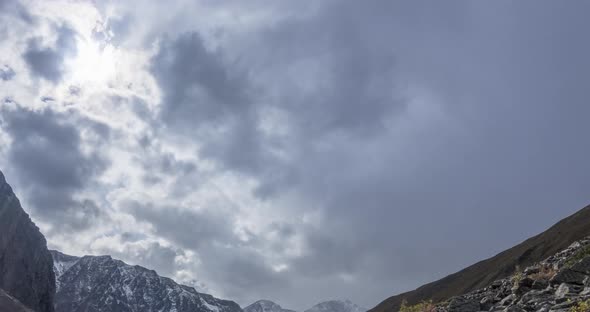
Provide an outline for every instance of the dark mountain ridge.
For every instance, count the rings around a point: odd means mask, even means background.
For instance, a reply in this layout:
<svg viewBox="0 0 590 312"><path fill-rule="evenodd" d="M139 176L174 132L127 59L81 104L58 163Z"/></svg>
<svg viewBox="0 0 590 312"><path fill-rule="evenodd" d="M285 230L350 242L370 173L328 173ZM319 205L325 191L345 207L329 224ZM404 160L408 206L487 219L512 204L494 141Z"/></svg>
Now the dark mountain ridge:
<svg viewBox="0 0 590 312"><path fill-rule="evenodd" d="M490 258L477 263L458 272L436 281L422 286L412 291L393 296L385 300L369 311L374 312L397 312L404 300L411 304L415 304L425 300L431 300L438 302L485 287L495 281L506 277L514 273L517 267L524 268L540 261L566 248L574 242L590 235L590 206L587 206L574 214L560 221L544 232Z"/></svg>
<svg viewBox="0 0 590 312"><path fill-rule="evenodd" d="M39 312L54 312L53 301L55 290L55 282L52 259L47 247L46 240L37 227L31 220L29 216L22 208L12 189L6 182L4 175L0 171L0 288L8 294L0 302L0 308L11 309L3 305L12 304L10 298L14 298L33 310Z"/></svg>

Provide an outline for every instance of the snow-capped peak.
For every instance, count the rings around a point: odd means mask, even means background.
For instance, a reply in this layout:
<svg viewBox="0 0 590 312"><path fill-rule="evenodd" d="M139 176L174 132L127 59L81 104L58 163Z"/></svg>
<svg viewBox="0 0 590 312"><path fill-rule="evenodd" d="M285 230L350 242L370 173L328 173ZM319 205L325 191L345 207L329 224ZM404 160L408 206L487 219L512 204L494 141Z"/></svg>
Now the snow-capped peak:
<svg viewBox="0 0 590 312"><path fill-rule="evenodd" d="M156 272L137 265L130 265L109 256L96 256L72 257L54 251L54 269L56 273L58 287L55 297L55 312L87 311L85 307L90 305L103 312L116 312L120 311L141 312L241 312L239 305L234 302L215 298L210 295L200 293L191 287L177 284L171 279L159 276Z"/></svg>
<svg viewBox="0 0 590 312"><path fill-rule="evenodd" d="M322 302L305 311L306 312L365 312L368 310L355 304L349 300L332 300L328 301Z"/></svg>
<svg viewBox="0 0 590 312"><path fill-rule="evenodd" d="M293 310L283 309L281 306L274 302L269 300L259 300L250 305L243 309L244 312L294 312Z"/></svg>

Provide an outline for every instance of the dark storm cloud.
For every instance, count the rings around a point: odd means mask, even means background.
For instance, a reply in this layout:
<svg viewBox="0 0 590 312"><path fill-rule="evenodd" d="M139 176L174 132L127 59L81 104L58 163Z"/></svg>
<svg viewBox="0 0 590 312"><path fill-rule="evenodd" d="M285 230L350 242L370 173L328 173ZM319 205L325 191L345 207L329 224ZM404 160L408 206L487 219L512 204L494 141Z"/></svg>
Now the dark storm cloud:
<svg viewBox="0 0 590 312"><path fill-rule="evenodd" d="M585 56L590 46L583 38L585 19L578 6L567 3L521 2L509 5L505 2L465 5L461 11L462 18L455 20L456 11L428 9L424 3L370 6L370 2L350 5L346 11L333 11L342 16L352 11L358 17L380 27L366 36L378 34L395 48L398 75L439 94L449 121L430 124L407 143L399 144L391 134L371 138L380 148L362 153L364 142L354 141L320 153L311 153L301 160L304 172L299 175L306 194L323 201L328 217L322 235L310 235L310 247L316 257L303 270L312 268L328 274L334 269L334 258L341 259L338 263L352 265L341 270L377 278L375 293L384 293L381 286L389 284L390 294L453 271L541 231L553 221L586 204L589 198L582 190L590 186L583 176L590 173L590 167L581 155L587 154L588 145L583 143L584 118L590 111L586 101L588 93L584 85L589 81L590 63ZM436 251L436 259L428 259L423 250ZM458 2L439 4L451 8ZM374 158L380 161L362 162ZM346 158L340 152L350 153ZM355 158L361 165L354 165Z"/></svg>
<svg viewBox="0 0 590 312"><path fill-rule="evenodd" d="M156 232L162 236L172 240L184 247L188 249L198 250L203 244L215 244L221 242L232 242L237 239L233 233L234 218L220 207L211 207L198 211L193 211L171 207L159 207L149 203L129 202L127 209L137 220L148 222L153 225Z"/></svg>
<svg viewBox="0 0 590 312"><path fill-rule="evenodd" d="M41 38L33 38L29 40L27 49L22 56L32 73L33 77L40 77L56 83L60 81L64 73L64 61L68 55L76 54L76 34L74 30L67 26L61 26L56 29L57 35L57 39L54 47L49 47L43 46Z"/></svg>
<svg viewBox="0 0 590 312"><path fill-rule="evenodd" d="M206 48L202 39L198 33L187 33L175 38L165 38L161 41L159 52L151 61L151 70L163 92L162 108L157 120L163 123L174 133L199 141L202 145L200 155L205 158L214 159L229 169L250 174L256 173L277 180L283 180L289 177L277 165L277 160L268 153L264 137L258 128L259 122L258 108L253 101L256 90L250 85L247 73L242 71L235 63L225 59L220 51L212 51Z"/></svg>
<svg viewBox="0 0 590 312"><path fill-rule="evenodd" d="M315 15L284 19L259 32L247 34L234 51L208 51L194 33L165 41L157 57L152 60L152 70L164 94L162 120L183 125L175 130L233 129L215 137L215 145L202 155L221 161L229 169L251 174L272 191L260 193L263 198L290 189L323 210L326 217L319 229L297 229L305 232L307 255L292 262L290 277L314 276L318 281L349 273L357 279L354 285L338 284L325 295L353 296L369 307L387 296L452 272L536 233L587 203L589 164L584 158L590 148L585 142L585 118L590 112L586 83L590 80L589 42L585 38L587 4L581 2L509 1L484 2L448 1L335 1L322 5ZM269 152L275 143L257 130L262 110L269 105L286 114L290 127L288 136L280 137L278 147L290 152L288 162L278 161ZM268 164L282 179L273 180L260 164ZM276 291L276 296L295 306L298 301ZM226 55L238 55L239 63L223 61ZM425 92L407 93L409 85ZM358 295L359 284L367 291ZM245 77L234 73L249 72Z"/></svg>
<svg viewBox="0 0 590 312"><path fill-rule="evenodd" d="M47 220L69 220L64 224L78 230L100 214L100 210L96 203L89 199L79 198L76 193L89 186L93 178L102 172L107 166L107 161L97 152L88 153L83 151L80 132L82 128L94 131L99 135L106 135L107 130L104 125L78 117L73 113L58 113L48 109L36 111L17 106L13 109L7 108L2 108L2 130L9 134L12 142L8 150L8 161L11 165L10 170L18 173L18 179L27 193L27 197L36 213Z"/></svg>
<svg viewBox="0 0 590 312"><path fill-rule="evenodd" d="M396 72L395 47L387 45L383 32L388 30L380 23L367 23L358 16L351 4L342 3L334 6L329 5L312 18L288 19L263 32L262 39L267 48L260 52L263 58L254 63L264 67L276 67L277 71L286 71L283 75L275 78L282 84L276 86L279 97L276 104L287 108L300 127L308 132L310 136L329 134L334 131L357 132L361 134L370 130L383 130L382 122L391 115L403 111L406 103L396 94L395 76ZM299 89L302 81L306 89ZM376 11L368 14L383 14Z"/></svg>
<svg viewBox="0 0 590 312"><path fill-rule="evenodd" d="M193 131L204 124L214 124L235 114L245 113L251 103L245 92L243 77L238 73L232 71L231 67L225 64L219 52L209 51L198 33L187 33L175 39L164 38L161 44L159 52L152 61L152 70L160 86L164 92L162 117L166 122L177 123L188 131Z"/></svg>

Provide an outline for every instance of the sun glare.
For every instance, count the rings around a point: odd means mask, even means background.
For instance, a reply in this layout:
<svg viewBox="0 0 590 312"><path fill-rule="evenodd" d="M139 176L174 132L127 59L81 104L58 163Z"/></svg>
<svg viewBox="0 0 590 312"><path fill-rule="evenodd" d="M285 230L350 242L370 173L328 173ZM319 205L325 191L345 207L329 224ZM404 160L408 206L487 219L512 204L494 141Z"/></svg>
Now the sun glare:
<svg viewBox="0 0 590 312"><path fill-rule="evenodd" d="M114 78L115 70L115 50L113 46L109 44L100 45L100 43L90 39L86 39L78 41L77 52L77 56L71 61L70 68L71 78L77 83L98 85L97 87L103 86L109 83L110 80Z"/></svg>

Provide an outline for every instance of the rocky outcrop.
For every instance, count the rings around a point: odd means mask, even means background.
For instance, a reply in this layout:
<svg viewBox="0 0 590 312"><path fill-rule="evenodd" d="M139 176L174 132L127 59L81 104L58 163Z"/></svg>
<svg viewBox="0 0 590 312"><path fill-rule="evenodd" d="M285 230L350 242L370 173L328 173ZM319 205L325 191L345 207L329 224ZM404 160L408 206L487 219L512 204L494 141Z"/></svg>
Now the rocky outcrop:
<svg viewBox="0 0 590 312"><path fill-rule="evenodd" d="M349 300L333 300L322 302L316 305L305 311L306 312L364 312L367 310L355 304Z"/></svg>
<svg viewBox="0 0 590 312"><path fill-rule="evenodd" d="M210 295L198 293L194 288L177 284L173 280L159 276L155 271L138 266L132 266L108 256L96 256L72 257L55 251L51 251L54 257L54 269L57 274L58 289L55 300L56 312L193 312L241 312L239 305L232 301L217 299Z"/></svg>
<svg viewBox="0 0 590 312"><path fill-rule="evenodd" d="M387 312L398 311L402 302L406 301L410 304L415 304L425 300L432 300L436 302L447 300L452 297L485 287L496 280L504 278L513 273L516 266L525 267L541 261L567 247L574 242L590 235L590 206L582 209L575 214L562 220L546 231L523 242L493 257L475 264L437 281L421 286L415 290L389 297L369 312Z"/></svg>
<svg viewBox="0 0 590 312"><path fill-rule="evenodd" d="M0 171L0 288L23 304L37 312L53 312L53 298L55 291L55 282L51 255L48 250L45 238L22 208L17 198L5 180L4 176Z"/></svg>
<svg viewBox="0 0 590 312"><path fill-rule="evenodd" d="M295 311L287 309L282 308L280 305L274 302L267 300L259 300L250 305L243 309L244 312L295 312Z"/></svg>
<svg viewBox="0 0 590 312"><path fill-rule="evenodd" d="M486 311L519 312L532 311L547 312L551 311L560 312L570 311L575 306L590 299L590 236L574 243L569 247L539 263L516 272L510 277L495 281L487 287L454 297L447 301L436 306L435 311L440 312L463 312Z"/></svg>
<svg viewBox="0 0 590 312"><path fill-rule="evenodd" d="M0 289L0 312L34 312L34 311L25 306L19 301L15 298L6 293L4 290Z"/></svg>

